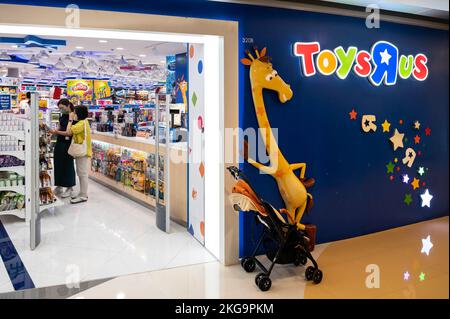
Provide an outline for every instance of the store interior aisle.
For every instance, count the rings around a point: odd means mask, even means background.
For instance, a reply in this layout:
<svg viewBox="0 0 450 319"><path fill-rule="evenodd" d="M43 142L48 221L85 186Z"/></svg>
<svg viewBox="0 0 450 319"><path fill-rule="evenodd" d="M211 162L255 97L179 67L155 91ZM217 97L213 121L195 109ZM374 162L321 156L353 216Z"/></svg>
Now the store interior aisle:
<svg viewBox="0 0 450 319"><path fill-rule="evenodd" d="M41 224L42 230L42 242L33 252L29 249L29 225L14 217L4 216L0 219L13 243L35 286L40 287L104 278L193 264L214 261L214 257L182 227L174 223L171 224L172 229L170 234L163 233L155 227L155 214L148 209L90 180L90 197L87 203L57 207L42 214ZM13 289L8 283L6 271L0 270L0 287L4 292Z"/></svg>

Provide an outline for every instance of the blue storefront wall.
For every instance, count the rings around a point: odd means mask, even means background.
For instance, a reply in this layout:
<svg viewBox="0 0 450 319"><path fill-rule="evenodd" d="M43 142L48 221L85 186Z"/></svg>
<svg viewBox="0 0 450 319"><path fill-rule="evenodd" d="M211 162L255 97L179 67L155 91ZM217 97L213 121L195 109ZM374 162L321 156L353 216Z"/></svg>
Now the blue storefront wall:
<svg viewBox="0 0 450 319"><path fill-rule="evenodd" d="M292 87L295 96L288 102L282 105L273 91L264 93L266 108L271 126L278 129L279 147L290 163L307 162L307 176L315 178L316 184L311 190L315 204L310 214L305 215L304 222L317 224L319 243L348 238L447 215L449 206L448 193L449 178L448 161L449 154L448 31L384 22L379 29L367 29L364 19L283 9L204 1L136 1L130 2L81 0L76 3L83 9L122 11L239 21L240 57L244 57L244 38L261 48L266 46L279 75ZM413 79L398 79L396 85L375 87L366 79L358 77L352 72L345 81L333 76L318 75L309 78L301 75L299 58L293 55L293 43L319 41L322 49L354 46L369 51L374 43L381 40L389 41L397 46L401 55L424 53L428 58L429 77L422 83ZM239 86L240 102L240 124L242 128L257 127L247 68L240 64ZM275 182L271 177L259 174L257 170L248 164L242 164L243 169L261 195L276 207L284 206ZM251 251L260 231L251 214L240 214L240 255L246 255ZM362 114L374 114L377 118L378 131L370 134L362 132L360 121ZM410 170L400 163L405 149L410 146L422 152ZM389 140L395 128L406 134L405 148L394 152ZM67 1L41 0L20 1L24 4L64 7L72 2ZM425 185L416 190L400 181L403 174L419 178ZM430 208L421 206L420 196L427 187L433 196ZM400 171L394 170L393 174L386 174L386 164L397 158ZM390 133L382 133L381 123L386 119L391 123ZM357 121L351 121L348 114L353 108L358 114ZM429 168L422 177L416 174L418 166ZM404 203L405 194L411 194L413 201L409 206ZM414 130L412 123L417 120L422 124L420 131ZM413 143L416 133L422 137L418 146ZM431 127L431 136L425 136L424 127ZM395 176L391 182L389 175Z"/></svg>

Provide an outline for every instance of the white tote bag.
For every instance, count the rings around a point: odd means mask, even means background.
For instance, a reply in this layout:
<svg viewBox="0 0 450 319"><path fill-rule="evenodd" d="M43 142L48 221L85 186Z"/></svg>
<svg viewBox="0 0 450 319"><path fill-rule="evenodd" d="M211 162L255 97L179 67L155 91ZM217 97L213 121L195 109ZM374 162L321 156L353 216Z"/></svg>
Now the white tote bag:
<svg viewBox="0 0 450 319"><path fill-rule="evenodd" d="M87 120L84 120L84 139L82 144L75 143L75 139L73 137L71 143L71 144L68 150L68 154L72 156L73 158L77 158L87 156L87 123L86 125Z"/></svg>

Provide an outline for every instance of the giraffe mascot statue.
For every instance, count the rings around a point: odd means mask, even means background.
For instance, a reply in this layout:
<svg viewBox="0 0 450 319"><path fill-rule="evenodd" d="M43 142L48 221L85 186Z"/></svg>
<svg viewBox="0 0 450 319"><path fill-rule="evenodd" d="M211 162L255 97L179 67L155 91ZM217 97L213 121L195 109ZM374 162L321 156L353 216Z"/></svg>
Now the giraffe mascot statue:
<svg viewBox="0 0 450 319"><path fill-rule="evenodd" d="M280 194L285 204L285 208L278 210L259 196L241 170L233 165L227 168L236 181L229 197L235 211L248 211L257 212L256 217L264 227L260 237L251 255L247 255L241 259L241 265L246 272L253 272L257 266L262 272L255 277L255 284L263 291L269 290L271 286L270 276L275 264L294 264L295 266L304 265L310 260L312 264L305 269L305 280L312 280L316 285L322 281L323 274L311 253L314 249L316 229L314 225L305 225L301 223L302 215L312 206L312 197L306 190L314 183L314 179L305 179L306 163L300 163L290 164L280 151L272 131L265 108L263 93L264 89L276 91L281 104L289 101L293 95L291 88L284 81L273 68L265 48L259 51L255 47L255 57L247 50L248 58L241 59L242 64L250 66L250 78L253 100L260 133L270 160L270 165L263 165L248 155L248 144L244 142L244 159L263 173L268 174L276 180ZM271 262L268 268L256 257L262 244L266 255ZM266 238L270 239L271 245L266 246ZM299 177L293 172L300 169Z"/></svg>
<svg viewBox="0 0 450 319"><path fill-rule="evenodd" d="M250 79L254 106L261 136L266 148L270 161L270 166L266 166L256 161L248 156L248 147L246 141L244 147L244 156L247 162L259 169L263 173L271 175L276 181L282 198L286 208L279 211L286 213L289 223L296 224L298 229L305 230L306 227L301 222L302 217L305 212L312 204L312 195L308 193L306 189L314 184L314 179L305 179L306 163L300 163L290 164L283 155L279 148L272 131L265 108L263 93L263 89L272 90L278 93L278 97L281 103L285 103L291 99L293 95L293 91L278 74L270 62L270 58L266 54L266 47L259 52L255 47L255 57L248 51L246 51L248 58L241 59L241 63L250 67ZM300 177L297 177L293 171L300 170Z"/></svg>

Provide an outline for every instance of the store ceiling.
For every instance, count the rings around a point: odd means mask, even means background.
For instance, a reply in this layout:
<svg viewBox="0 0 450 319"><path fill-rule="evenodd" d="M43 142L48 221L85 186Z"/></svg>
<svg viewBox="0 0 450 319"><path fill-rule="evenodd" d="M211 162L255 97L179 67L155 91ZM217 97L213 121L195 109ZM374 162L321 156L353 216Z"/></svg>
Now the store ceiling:
<svg viewBox="0 0 450 319"><path fill-rule="evenodd" d="M37 82L58 82L70 77L108 78L112 80L131 84L135 82L144 82L148 84L165 81L165 70L166 56L186 52L186 44L180 43L122 40L104 39L70 38L52 37L51 40L66 40L66 45L55 48L25 47L21 44L5 43L0 43L0 76L5 76L8 68L18 68L22 77ZM0 34L1 38L21 38L27 36ZM1 54L5 58L5 52L12 59L2 59Z"/></svg>
<svg viewBox="0 0 450 319"><path fill-rule="evenodd" d="M402 13L424 16L448 20L449 14L449 4L448 0L323 0L320 2L328 2L363 7L374 4L378 5L380 9Z"/></svg>
<svg viewBox="0 0 450 319"><path fill-rule="evenodd" d="M252 5L257 5L288 8L297 5L316 6L343 8L356 11L360 11L369 5L376 4L383 10L401 14L407 14L440 20L448 23L449 17L449 0L209 0L212 1L249 4Z"/></svg>

